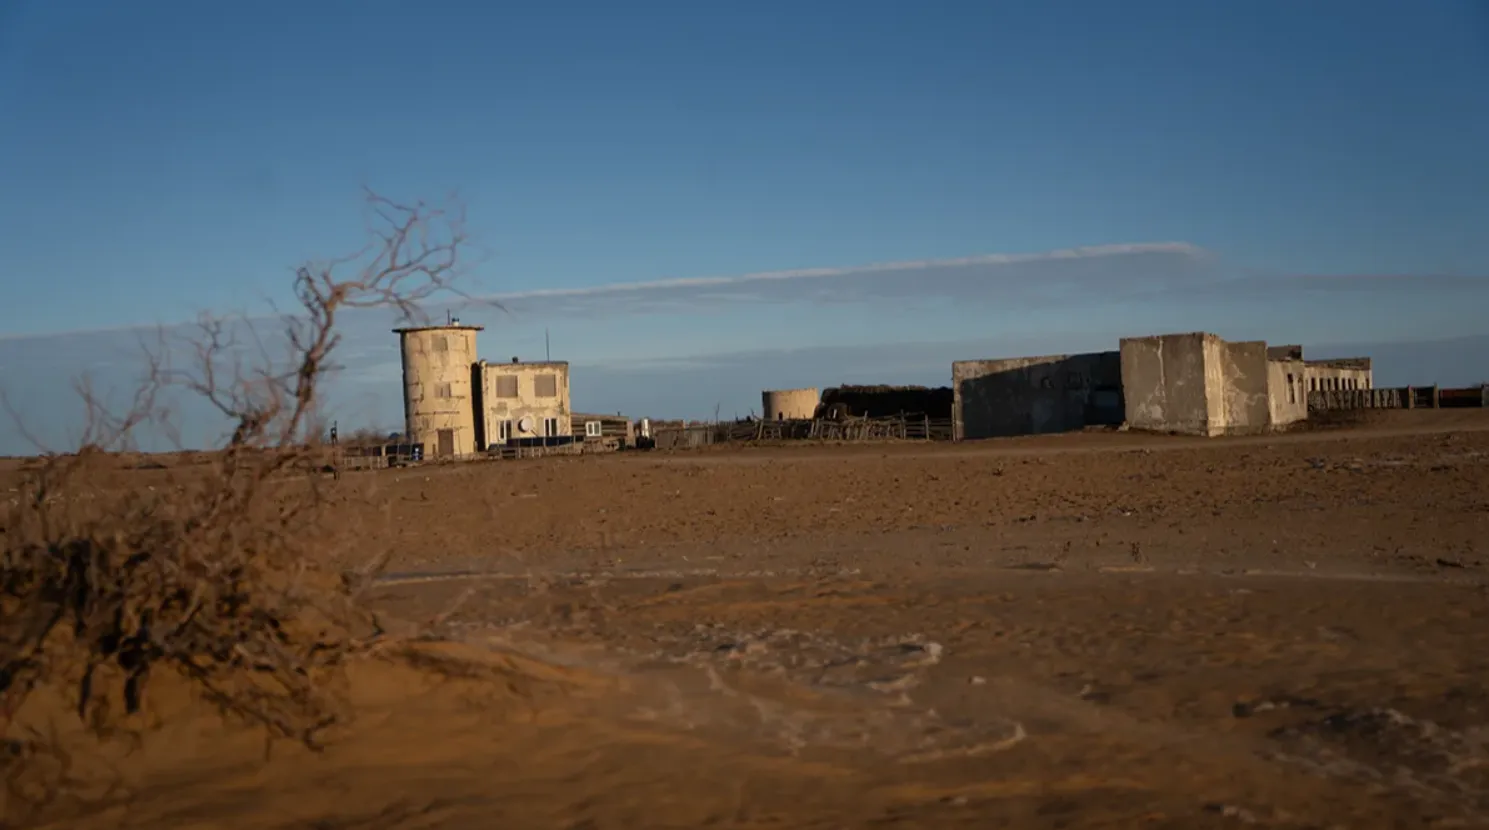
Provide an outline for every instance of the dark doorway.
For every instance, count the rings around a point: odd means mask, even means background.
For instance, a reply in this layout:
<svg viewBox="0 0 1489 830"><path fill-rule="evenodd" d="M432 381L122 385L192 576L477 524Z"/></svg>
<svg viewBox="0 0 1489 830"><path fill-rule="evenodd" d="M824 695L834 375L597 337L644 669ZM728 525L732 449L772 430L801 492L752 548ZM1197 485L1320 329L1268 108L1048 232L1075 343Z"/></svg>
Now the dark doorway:
<svg viewBox="0 0 1489 830"><path fill-rule="evenodd" d="M437 431L437 454L441 457L445 457L454 455L454 433L453 429L441 429Z"/></svg>

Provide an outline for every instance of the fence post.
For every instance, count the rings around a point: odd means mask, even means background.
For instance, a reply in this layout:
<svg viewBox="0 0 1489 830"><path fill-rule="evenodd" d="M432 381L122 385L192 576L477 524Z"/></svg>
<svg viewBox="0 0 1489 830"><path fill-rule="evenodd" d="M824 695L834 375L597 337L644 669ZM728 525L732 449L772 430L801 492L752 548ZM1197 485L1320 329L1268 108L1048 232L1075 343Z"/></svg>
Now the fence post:
<svg viewBox="0 0 1489 830"><path fill-rule="evenodd" d="M1434 410L1440 408L1440 387L1435 383L1431 388L1431 399L1432 401L1431 405Z"/></svg>
<svg viewBox="0 0 1489 830"><path fill-rule="evenodd" d="M1406 408L1411 409L1415 408L1415 388L1409 385L1406 389Z"/></svg>

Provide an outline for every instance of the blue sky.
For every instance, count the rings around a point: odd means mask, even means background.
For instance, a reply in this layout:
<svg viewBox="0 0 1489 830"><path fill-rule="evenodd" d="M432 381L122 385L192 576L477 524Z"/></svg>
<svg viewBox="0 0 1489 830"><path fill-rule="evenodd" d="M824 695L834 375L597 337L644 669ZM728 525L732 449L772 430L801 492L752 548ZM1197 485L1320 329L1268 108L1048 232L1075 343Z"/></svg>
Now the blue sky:
<svg viewBox="0 0 1489 830"><path fill-rule="evenodd" d="M467 289L506 296L508 312L470 307L487 357L540 357L547 328L557 357L574 361L576 406L638 414L700 416L747 412L760 387L853 381L946 382L950 359L1110 347L1121 334L1206 328L1227 336L1399 352L1407 343L1489 335L1481 310L1489 301L1489 6L1470 0L1206 3L1171 1L693 3L259 2L18 0L0 5L0 149L0 384L49 430L66 431L69 378L86 369L127 386L137 326L181 323L202 310L255 312L288 299L289 271L303 260L355 251L364 241L358 189L365 184L401 199L461 194L483 260ZM351 419L398 425L396 344L380 318L354 321L337 401ZM1437 357L1383 370L1382 382L1469 382L1489 377L1489 352L1453 339ZM18 436L0 427L0 452L16 450Z"/></svg>

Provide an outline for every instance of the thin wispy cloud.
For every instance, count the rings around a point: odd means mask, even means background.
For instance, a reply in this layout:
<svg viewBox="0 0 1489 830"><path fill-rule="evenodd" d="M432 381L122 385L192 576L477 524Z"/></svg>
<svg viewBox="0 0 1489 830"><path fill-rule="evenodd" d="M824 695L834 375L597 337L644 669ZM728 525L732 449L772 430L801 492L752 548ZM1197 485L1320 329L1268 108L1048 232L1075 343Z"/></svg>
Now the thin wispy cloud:
<svg viewBox="0 0 1489 830"><path fill-rule="evenodd" d="M488 297L513 313L541 313L568 316L600 316L661 312L749 303L808 303L837 304L881 299L934 298L971 302L994 301L1035 303L1070 299L1073 295L1091 293L1108 296L1170 288L1219 279L1215 258L1202 248L1179 241L1090 246L1034 253L985 255L957 258L890 262L853 266L793 269L732 276L685 278L581 287L516 291Z"/></svg>
<svg viewBox="0 0 1489 830"><path fill-rule="evenodd" d="M785 280L797 280L842 277L866 277L874 274L959 268L970 266L1012 265L1048 261L1077 260L1139 254L1175 254L1198 259L1208 256L1204 250L1186 243L1133 243L1125 244L1081 247L1029 254L993 254L956 258L891 262L845 267L807 268L755 273L734 276L683 278L604 285L592 287L536 290L499 295L500 299L516 300L543 297L577 296L659 290L711 287L741 286Z"/></svg>

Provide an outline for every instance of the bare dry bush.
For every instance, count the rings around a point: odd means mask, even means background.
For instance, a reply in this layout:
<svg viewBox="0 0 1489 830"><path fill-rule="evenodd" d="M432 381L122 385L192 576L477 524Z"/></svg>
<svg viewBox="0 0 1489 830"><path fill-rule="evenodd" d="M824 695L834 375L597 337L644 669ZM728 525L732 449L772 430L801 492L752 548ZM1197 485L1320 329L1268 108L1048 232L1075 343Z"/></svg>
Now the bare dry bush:
<svg viewBox="0 0 1489 830"><path fill-rule="evenodd" d="M315 408L338 341L339 316L351 309L389 307L409 320L434 293L453 289L464 232L460 213L423 204L400 205L369 192L366 200L375 217L374 242L357 256L298 268L293 282L299 310L282 318L289 359L274 361L258 340L255 359L246 361L232 327L217 319L202 320L189 367L172 369L158 352L152 358L147 381L124 414L111 415L86 386L79 387L88 413L87 431L76 453L47 455L26 472L4 526L0 571L0 736L17 737L17 714L41 689L63 692L95 736L106 736L139 712L152 677L171 672L230 716L311 747L345 714L336 681L338 667L379 638L382 628L359 600L381 558L373 555L362 568L344 573L331 565L339 539L327 520L329 480L313 474L320 451ZM132 435L142 426L168 420L158 401L169 388L184 389L208 402L233 426L230 439L202 465L126 474L122 481L109 453L130 448Z"/></svg>

